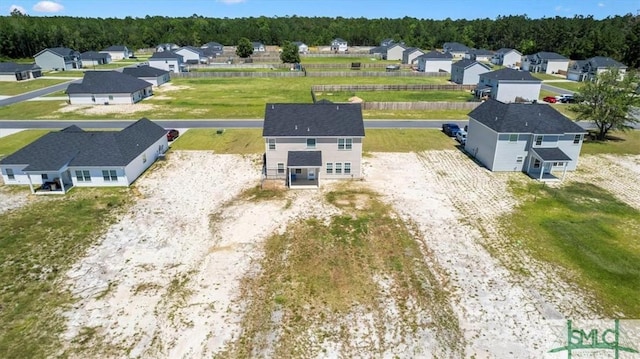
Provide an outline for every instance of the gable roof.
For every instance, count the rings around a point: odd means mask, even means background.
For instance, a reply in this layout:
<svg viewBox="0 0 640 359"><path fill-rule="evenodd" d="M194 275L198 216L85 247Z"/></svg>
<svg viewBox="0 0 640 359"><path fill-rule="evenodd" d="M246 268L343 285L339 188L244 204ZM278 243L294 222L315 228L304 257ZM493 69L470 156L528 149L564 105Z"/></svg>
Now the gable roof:
<svg viewBox="0 0 640 359"><path fill-rule="evenodd" d="M395 43L391 45L387 48L389 49L396 48L394 47L399 47L405 50L407 49L406 45L403 43Z"/></svg>
<svg viewBox="0 0 640 359"><path fill-rule="evenodd" d="M39 171L58 170L65 166L125 166L166 134L166 130L144 117L120 131L84 131L76 126L71 126L59 131L49 133L1 160L0 164L7 165L15 164L28 165L24 170L29 171Z"/></svg>
<svg viewBox="0 0 640 359"><path fill-rule="evenodd" d="M553 52L546 52L542 51L544 52L539 52L534 55L536 55L540 58L542 59L551 60L567 60L569 59L557 53Z"/></svg>
<svg viewBox="0 0 640 359"><path fill-rule="evenodd" d="M255 41L256 42L252 42L252 46L255 48L258 48L265 45L261 42Z"/></svg>
<svg viewBox="0 0 640 359"><path fill-rule="evenodd" d="M34 70L38 70L42 69L38 65L34 64L19 64L12 62L0 62L0 73L15 73L25 71Z"/></svg>
<svg viewBox="0 0 640 359"><path fill-rule="evenodd" d="M522 52L521 54L518 50L510 48L501 48L494 53L499 54L504 54L508 53L512 51L516 52L518 55L522 56Z"/></svg>
<svg viewBox="0 0 640 359"><path fill-rule="evenodd" d="M587 60L591 67L596 68L627 68L627 66L611 58L611 57L596 56Z"/></svg>
<svg viewBox="0 0 640 359"><path fill-rule="evenodd" d="M101 51L128 51L127 47L122 45L113 45L108 47Z"/></svg>
<svg viewBox="0 0 640 359"><path fill-rule="evenodd" d="M42 54L47 51L49 51L59 56L64 57L68 57L76 55L77 53L76 51L69 48L63 47L56 47L52 48L45 48L33 56L36 57Z"/></svg>
<svg viewBox="0 0 640 359"><path fill-rule="evenodd" d="M462 67L460 68L466 69L471 67L477 64L487 69L487 70L491 70L491 68L487 65L472 59L462 59L462 60L452 63L452 67Z"/></svg>
<svg viewBox="0 0 640 359"><path fill-rule="evenodd" d="M91 94L110 93L132 93L152 86L151 83L123 73L115 71L87 71L84 75L82 82L69 84L66 92L69 94L83 94L87 93Z"/></svg>
<svg viewBox="0 0 640 359"><path fill-rule="evenodd" d="M371 54L381 53L382 54L386 54L388 49L388 46L378 46L370 49L369 52Z"/></svg>
<svg viewBox="0 0 640 359"><path fill-rule="evenodd" d="M432 50L420 56L419 57L419 58L428 59L438 59L451 60L453 57L450 52L442 53L438 51Z"/></svg>
<svg viewBox="0 0 640 359"><path fill-rule="evenodd" d="M481 56L489 56L493 55L493 52L489 50L485 49L471 49L467 51L467 53L476 55L476 56L480 55Z"/></svg>
<svg viewBox="0 0 640 359"><path fill-rule="evenodd" d="M469 47L460 43L456 42L445 42L443 45L443 49L450 51L457 52L465 52L469 50Z"/></svg>
<svg viewBox="0 0 640 359"><path fill-rule="evenodd" d="M149 58L150 60L163 59L178 59L183 62L183 56L179 54L177 54L171 51L162 51L160 52L156 52Z"/></svg>
<svg viewBox="0 0 640 359"><path fill-rule="evenodd" d="M488 78L497 80L516 81L530 81L541 82L543 81L534 77L527 71L522 71L514 69L508 68L503 68L498 70L492 71L478 75L482 78Z"/></svg>
<svg viewBox="0 0 640 359"><path fill-rule="evenodd" d="M415 47L409 47L411 48L407 48L403 51L403 55L406 54L410 54L416 51L420 51L423 55L424 53L425 52L420 49Z"/></svg>
<svg viewBox="0 0 640 359"><path fill-rule="evenodd" d="M536 103L531 104L521 103L503 103L497 100L489 99L469 113L468 116L483 124L499 133L521 133L544 134L585 133L586 131L580 126L563 115L548 104Z"/></svg>
<svg viewBox="0 0 640 359"><path fill-rule="evenodd" d="M223 47L223 45L217 42L209 42L201 46L203 48L217 48L222 49Z"/></svg>
<svg viewBox="0 0 640 359"><path fill-rule="evenodd" d="M287 158L287 167L322 167L322 151L288 151Z"/></svg>
<svg viewBox="0 0 640 359"><path fill-rule="evenodd" d="M101 52L89 51L87 51L80 54L81 59L88 59L86 60L95 59L103 59L110 58L110 54Z"/></svg>
<svg viewBox="0 0 640 359"><path fill-rule="evenodd" d="M189 46L184 46L174 50L172 51L175 53L179 52L177 51L185 50L190 51L201 56L205 56L204 54L204 50L206 49Z"/></svg>
<svg viewBox="0 0 640 359"><path fill-rule="evenodd" d="M357 104L286 104L278 103L266 105L263 129L263 136L313 137L334 137L338 136L361 137L365 136L361 105Z"/></svg>
<svg viewBox="0 0 640 359"><path fill-rule="evenodd" d="M336 38L332 40L332 43L347 43L347 41L341 38Z"/></svg>
<svg viewBox="0 0 640 359"><path fill-rule="evenodd" d="M299 47L300 46L305 45L306 47L306 44L300 41L294 41L291 43Z"/></svg>
<svg viewBox="0 0 640 359"><path fill-rule="evenodd" d="M170 73L168 71L146 65L142 66L132 67L127 67L123 68L122 72L127 75L135 77L156 77L165 75Z"/></svg>

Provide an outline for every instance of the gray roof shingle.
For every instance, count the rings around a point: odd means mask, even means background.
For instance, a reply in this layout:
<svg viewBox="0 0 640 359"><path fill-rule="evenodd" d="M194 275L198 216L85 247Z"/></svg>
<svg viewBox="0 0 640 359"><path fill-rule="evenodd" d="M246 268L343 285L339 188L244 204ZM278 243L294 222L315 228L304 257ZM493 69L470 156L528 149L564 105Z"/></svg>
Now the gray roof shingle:
<svg viewBox="0 0 640 359"><path fill-rule="evenodd" d="M449 53L442 53L438 51L432 50L420 56L419 57L419 58L428 59L451 59L454 57Z"/></svg>
<svg viewBox="0 0 640 359"><path fill-rule="evenodd" d="M443 49L447 51L461 52L465 52L469 50L469 49L470 48L463 44L456 42L445 42L443 45Z"/></svg>
<svg viewBox="0 0 640 359"><path fill-rule="evenodd" d="M571 161L572 159L565 153L561 149L557 148L545 148L535 147L531 149L531 150L540 156L543 161Z"/></svg>
<svg viewBox="0 0 640 359"><path fill-rule="evenodd" d="M82 83L72 83L67 88L67 93L72 94L87 93L91 94L110 93L132 93L152 86L151 83L123 73L115 71L86 71Z"/></svg>
<svg viewBox="0 0 640 359"><path fill-rule="evenodd" d="M92 51L88 51L81 53L80 56L82 60L93 60L106 59L110 57L109 53L104 53Z"/></svg>
<svg viewBox="0 0 640 359"><path fill-rule="evenodd" d="M120 45L113 45L108 47L101 51L123 51L128 50L126 46Z"/></svg>
<svg viewBox="0 0 640 359"><path fill-rule="evenodd" d="M28 165L25 171L57 171L66 165L71 166L125 166L162 137L166 135L166 130L144 117L120 131L84 131L76 126L70 126L60 131L48 133L30 144L1 160L0 164L6 165L11 164Z"/></svg>
<svg viewBox="0 0 640 359"><path fill-rule="evenodd" d="M626 69L628 67L627 66L611 58L611 57L596 56L587 60L593 68L622 68Z"/></svg>
<svg viewBox="0 0 640 359"><path fill-rule="evenodd" d="M538 52L537 55L539 58L549 60L568 60L567 58L557 53L553 52L546 52L542 51L544 52Z"/></svg>
<svg viewBox="0 0 640 359"><path fill-rule="evenodd" d="M460 67L464 69L468 68L474 65L475 64L477 64L487 69L488 71L491 68L487 65L472 59L463 59L456 62L452 63L452 67Z"/></svg>
<svg viewBox="0 0 640 359"><path fill-rule="evenodd" d="M334 137L338 136L359 137L365 136L361 105L359 104L317 104L267 104L266 107L263 128L263 136L310 137Z"/></svg>
<svg viewBox="0 0 640 359"><path fill-rule="evenodd" d="M322 167L322 151L288 151L287 162L287 167Z"/></svg>
<svg viewBox="0 0 640 359"><path fill-rule="evenodd" d="M486 101L469 113L470 117L499 133L521 133L546 134L585 133L584 129L566 117L549 105L538 103L531 104L519 103L504 103L491 99Z"/></svg>
<svg viewBox="0 0 640 359"><path fill-rule="evenodd" d="M169 71L164 70L157 68L151 67L147 65L132 67L127 67L123 68L123 73L131 76L140 78L141 77L156 77L164 75L169 74Z"/></svg>
<svg viewBox="0 0 640 359"><path fill-rule="evenodd" d="M508 68L504 68L497 70L478 75L482 78L488 78L497 80L514 81L527 81L542 82L542 81L534 77L527 71L522 71L514 69Z"/></svg>
<svg viewBox="0 0 640 359"><path fill-rule="evenodd" d="M175 53L171 51L162 51L160 52L156 52L149 58L150 60L163 59L178 59L183 62L183 56Z"/></svg>
<svg viewBox="0 0 640 359"><path fill-rule="evenodd" d="M0 62L0 73L15 73L23 71L34 70L41 70L41 69L38 65L34 64L19 64L12 62Z"/></svg>

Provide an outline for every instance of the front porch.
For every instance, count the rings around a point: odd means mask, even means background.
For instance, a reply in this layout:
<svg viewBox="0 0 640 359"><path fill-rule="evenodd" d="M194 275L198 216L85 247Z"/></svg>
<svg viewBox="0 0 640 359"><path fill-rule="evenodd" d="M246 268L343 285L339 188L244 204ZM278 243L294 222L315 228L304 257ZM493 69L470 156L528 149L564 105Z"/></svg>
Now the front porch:
<svg viewBox="0 0 640 359"><path fill-rule="evenodd" d="M558 182L563 181L566 175L568 163L571 161L571 158L558 148L532 148L528 160L528 165L525 172L534 179L544 182Z"/></svg>
<svg viewBox="0 0 640 359"><path fill-rule="evenodd" d="M73 188L73 182L69 170L66 170L53 173L49 172L26 172L32 194L41 195L57 195L64 194ZM34 181L33 178L40 178L39 182Z"/></svg>
<svg viewBox="0 0 640 359"><path fill-rule="evenodd" d="M287 184L290 189L315 189L319 188L319 177L322 166L322 160L321 151L289 151L287 161Z"/></svg>

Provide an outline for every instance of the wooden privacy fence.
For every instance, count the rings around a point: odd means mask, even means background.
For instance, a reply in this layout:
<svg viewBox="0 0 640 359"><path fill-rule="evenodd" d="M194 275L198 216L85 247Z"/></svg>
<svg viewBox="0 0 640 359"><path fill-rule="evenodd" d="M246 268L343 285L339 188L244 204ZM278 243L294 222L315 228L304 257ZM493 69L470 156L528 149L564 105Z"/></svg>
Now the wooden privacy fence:
<svg viewBox="0 0 640 359"><path fill-rule="evenodd" d="M346 92L369 91L430 91L434 90L463 91L469 91L474 89L476 85L431 84L410 84L406 85L398 84L393 85L389 84L390 85L312 85L312 92Z"/></svg>
<svg viewBox="0 0 640 359"><path fill-rule="evenodd" d="M177 78L219 78L242 77L254 78L277 77L303 77L306 75L304 73L299 71L293 72L276 71L270 72L223 72L192 72L174 73L170 76Z"/></svg>
<svg viewBox="0 0 640 359"><path fill-rule="evenodd" d="M470 110L474 109L482 103L480 102L423 102L365 102L361 103L363 110Z"/></svg>
<svg viewBox="0 0 640 359"><path fill-rule="evenodd" d="M250 71L245 72L241 71L193 71L195 72L172 73L171 76L177 78L196 78L235 77L263 78L268 77L356 77L438 77L449 76L449 74L443 73L406 72L400 71L391 72L375 71L325 72L299 71L258 71L254 72ZM443 86L457 86L455 85L440 85Z"/></svg>

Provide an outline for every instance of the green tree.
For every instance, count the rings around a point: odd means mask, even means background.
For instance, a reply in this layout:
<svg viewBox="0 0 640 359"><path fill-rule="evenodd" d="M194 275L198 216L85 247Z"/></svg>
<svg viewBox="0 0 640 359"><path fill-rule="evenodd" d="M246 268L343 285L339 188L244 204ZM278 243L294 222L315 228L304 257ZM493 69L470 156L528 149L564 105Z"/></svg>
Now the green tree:
<svg viewBox="0 0 640 359"><path fill-rule="evenodd" d="M238 42L238 44L236 50L236 55L240 57L241 58L246 58L252 55L253 53L253 47L252 43L249 39L242 37Z"/></svg>
<svg viewBox="0 0 640 359"><path fill-rule="evenodd" d="M570 108L578 114L577 120L594 122L598 130L597 138L605 141L608 131L613 130L619 130L624 131L630 129L632 124L640 122L630 112L639 102L639 98L636 92L637 85L635 72L628 72L621 80L621 75L616 68L598 74L594 80L586 83L582 88L580 94L576 95L576 104Z"/></svg>
<svg viewBox="0 0 640 359"><path fill-rule="evenodd" d="M282 51L280 55L280 58L283 63L299 63L300 61L299 51L297 45L291 42L285 42L282 48Z"/></svg>

